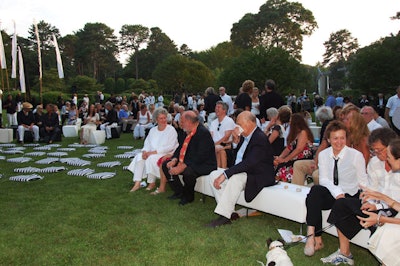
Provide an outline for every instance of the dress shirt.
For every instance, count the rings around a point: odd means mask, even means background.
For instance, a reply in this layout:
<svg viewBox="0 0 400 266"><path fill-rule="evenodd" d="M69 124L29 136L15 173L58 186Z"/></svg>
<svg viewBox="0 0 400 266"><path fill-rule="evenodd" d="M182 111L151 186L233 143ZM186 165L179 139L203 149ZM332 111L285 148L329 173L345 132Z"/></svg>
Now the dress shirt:
<svg viewBox="0 0 400 266"><path fill-rule="evenodd" d="M243 158L243 156L246 150L248 144L254 132L257 127L255 127L251 133L246 137L242 136L244 137L244 140L242 144L237 153L236 159L235 161L235 165L241 162Z"/></svg>
<svg viewBox="0 0 400 266"><path fill-rule="evenodd" d="M386 108L389 108L389 116L392 117L397 107L400 107L400 99L398 95L397 94L389 98L387 104L386 103Z"/></svg>
<svg viewBox="0 0 400 266"><path fill-rule="evenodd" d="M352 148L345 146L340 152L336 158L339 158L338 165L338 174L339 186L334 186L333 181L334 158L332 146L320 152L318 157L319 175L320 185L325 186L330 192L334 198L341 194L347 193L350 195L355 195L360 188L359 185L367 186L368 182L368 177L366 173L365 160L362 153Z"/></svg>

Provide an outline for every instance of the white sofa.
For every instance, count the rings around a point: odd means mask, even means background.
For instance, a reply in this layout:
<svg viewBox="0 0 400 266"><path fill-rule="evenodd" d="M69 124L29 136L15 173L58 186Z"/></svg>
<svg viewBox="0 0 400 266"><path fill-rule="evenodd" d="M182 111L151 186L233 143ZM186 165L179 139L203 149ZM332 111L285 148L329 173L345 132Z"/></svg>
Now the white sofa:
<svg viewBox="0 0 400 266"><path fill-rule="evenodd" d="M238 204L244 207L257 210L297 222L301 224L306 224L306 216L307 212L305 202L306 197L310 190L310 188L306 186L302 186L281 182L274 186L264 188L257 196L254 200L248 203L244 199L244 192L242 192L238 201ZM208 175L197 178L195 189L198 192L208 196L214 197L211 187ZM362 247L366 248L370 233L368 230L362 230L350 241L353 243ZM323 211L323 228L329 225L326 221L329 215L330 210L326 211ZM332 235L337 236L336 228L334 226L325 231Z"/></svg>

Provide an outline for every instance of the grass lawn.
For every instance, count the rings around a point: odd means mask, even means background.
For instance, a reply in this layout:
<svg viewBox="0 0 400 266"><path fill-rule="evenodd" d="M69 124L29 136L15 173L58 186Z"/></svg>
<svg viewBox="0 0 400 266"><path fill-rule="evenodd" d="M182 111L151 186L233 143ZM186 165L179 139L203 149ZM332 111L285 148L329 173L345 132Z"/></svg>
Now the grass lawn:
<svg viewBox="0 0 400 266"><path fill-rule="evenodd" d="M126 152L116 147L122 145L128 145L141 148L144 141L134 141L131 134L124 133L119 139L108 140L105 144L109 147L105 158L91 159L91 166L80 167L70 166L58 162L50 165L38 165L33 162L47 156L34 157L31 162L18 164L1 161L0 171L3 176L0 181L0 265L258 265L257 260L265 262L265 240L269 237L275 238L279 236L277 229L282 228L298 233L300 228L298 223L266 214L255 217L243 218L228 226L212 229L203 226L217 216L213 213L216 204L213 198L207 197L203 203L200 194L196 193L195 203L179 206L177 201L173 201L166 198L172 191L152 197L144 188L134 193L129 193L132 183L132 174L121 167L129 164L130 159L116 159L114 155ZM117 172L115 177L103 180L93 180L80 176L68 176L66 171L49 174L42 174L43 180L24 182L9 181L9 177L21 174L12 172L14 168L29 166L44 168L50 166L65 166L69 170L88 167L100 172ZM303 243L289 249L288 253L295 265L321 265L320 258L328 255L338 248L337 238L324 234L325 248L309 259L303 255ZM357 265L377 265L377 262L368 250L352 245L352 251ZM123 165L110 168L99 168L96 163L120 160ZM77 148L75 152L69 152L69 157L79 157L88 152L88 148ZM62 148L79 141L77 138L63 138ZM8 158L19 157L23 155L3 155ZM33 147L26 147L25 153L33 151ZM58 148L52 148L53 153Z"/></svg>

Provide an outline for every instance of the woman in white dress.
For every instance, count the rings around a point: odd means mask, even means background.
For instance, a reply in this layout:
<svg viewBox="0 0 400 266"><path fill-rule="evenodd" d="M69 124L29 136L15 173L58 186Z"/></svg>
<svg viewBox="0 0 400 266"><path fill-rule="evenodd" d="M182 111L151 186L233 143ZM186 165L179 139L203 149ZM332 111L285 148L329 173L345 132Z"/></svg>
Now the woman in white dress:
<svg viewBox="0 0 400 266"><path fill-rule="evenodd" d="M143 103L140 107L140 111L138 112L137 119L137 125L135 126L133 134L135 139L138 139L146 137L145 136L145 129L148 128L152 127L152 123L151 122L152 116L150 112L148 110L146 105L144 104Z"/></svg>
<svg viewBox="0 0 400 266"><path fill-rule="evenodd" d="M80 135L80 143L83 144L87 144L89 140L90 134L93 131L97 129L97 127L100 123L100 117L98 113L96 111L95 105L91 104L89 108L89 111L86 117L84 117L84 124L81 128Z"/></svg>
<svg viewBox="0 0 400 266"><path fill-rule="evenodd" d="M254 115L259 116L260 114L259 105L260 107L259 96L259 89L256 87L254 87L253 90L251 97L252 101L251 111Z"/></svg>
<svg viewBox="0 0 400 266"><path fill-rule="evenodd" d="M133 174L134 185L131 190L131 192L137 191L140 187L140 184L143 178L147 175L147 180L149 184L147 190L155 189L155 184L156 178L160 178L160 169L157 163L164 155L173 153L178 146L177 132L172 126L167 124L167 117L168 113L166 109L162 108L157 108L154 112L153 117L157 125L151 129L144 143L144 146L141 153L137 154L128 167L128 168Z"/></svg>

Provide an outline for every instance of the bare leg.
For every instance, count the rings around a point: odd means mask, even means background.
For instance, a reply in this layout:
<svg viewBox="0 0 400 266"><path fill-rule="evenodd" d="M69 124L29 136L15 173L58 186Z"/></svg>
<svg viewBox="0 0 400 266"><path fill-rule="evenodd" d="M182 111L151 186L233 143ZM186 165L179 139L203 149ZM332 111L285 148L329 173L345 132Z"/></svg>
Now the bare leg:
<svg viewBox="0 0 400 266"><path fill-rule="evenodd" d="M158 189L159 192L165 192L166 190L167 179L163 171L162 170L161 165L160 167L160 185Z"/></svg>
<svg viewBox="0 0 400 266"><path fill-rule="evenodd" d="M350 243L348 238L338 229L337 229L339 240L340 253L346 256L350 256L351 252L350 251Z"/></svg>
<svg viewBox="0 0 400 266"><path fill-rule="evenodd" d="M140 181L136 181L134 185L130 191L130 192L134 192L140 189Z"/></svg>

